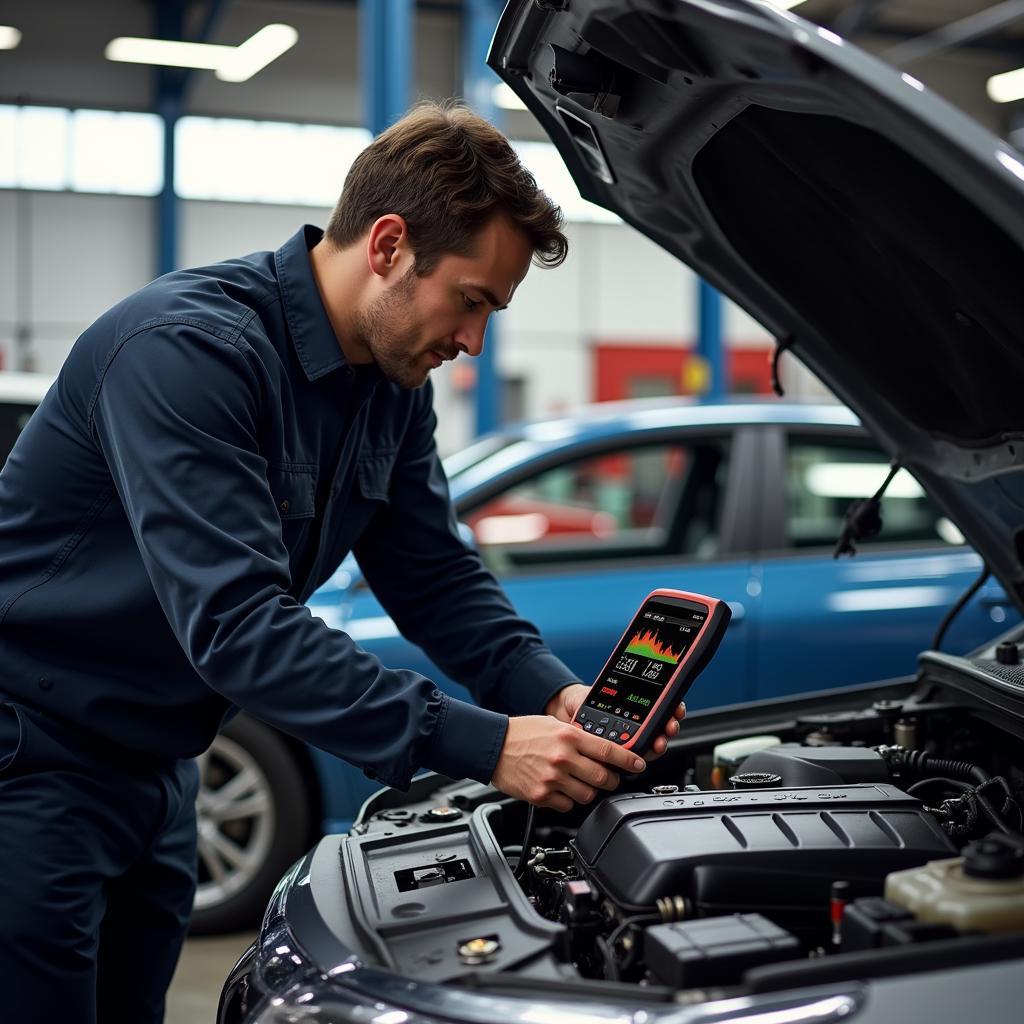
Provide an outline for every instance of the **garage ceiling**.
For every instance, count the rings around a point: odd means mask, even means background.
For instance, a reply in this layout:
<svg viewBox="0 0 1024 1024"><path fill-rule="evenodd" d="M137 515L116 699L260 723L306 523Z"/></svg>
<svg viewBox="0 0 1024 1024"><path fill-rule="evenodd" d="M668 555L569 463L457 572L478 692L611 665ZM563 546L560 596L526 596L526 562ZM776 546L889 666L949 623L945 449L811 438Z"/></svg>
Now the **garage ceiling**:
<svg viewBox="0 0 1024 1024"><path fill-rule="evenodd" d="M219 82L211 72L195 72L188 98L191 113L336 124L360 124L357 5L351 0L224 0L207 42L237 44L267 23L283 20L299 29L299 44L250 81L240 85ZM151 109L155 74L151 68L110 63L103 56L104 47L115 35L153 35L155 4L150 0L106 0L101 4L84 4L79 0L6 0L0 20L19 28L24 36L18 49L0 52L0 103L29 103L139 110ZM1000 134L1008 135L1022 116L1024 104L996 105L984 93L989 76L1024 65L1024 0L995 4L981 0L806 0L793 12L840 32L879 56L901 56L896 47L979 13L1013 16L998 28L955 47L904 63L921 80ZM420 4L417 11L415 92L419 97L441 97L459 92L459 4L453 0L434 0ZM506 130L524 139L541 137L529 114L512 112L506 116ZM186 4L187 23L195 32L206 17L207 2Z"/></svg>

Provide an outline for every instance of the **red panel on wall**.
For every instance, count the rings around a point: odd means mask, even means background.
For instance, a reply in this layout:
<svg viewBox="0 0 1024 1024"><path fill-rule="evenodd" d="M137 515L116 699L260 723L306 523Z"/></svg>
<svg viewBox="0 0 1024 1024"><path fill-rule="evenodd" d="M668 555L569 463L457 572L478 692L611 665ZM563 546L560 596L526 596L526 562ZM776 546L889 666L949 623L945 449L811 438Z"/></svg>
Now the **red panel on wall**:
<svg viewBox="0 0 1024 1024"><path fill-rule="evenodd" d="M680 347L631 345L601 342L595 346L594 401L605 401L668 394L687 394L684 385L684 369L694 352ZM748 349L727 349L726 356L728 377L726 390L730 393L768 394L772 393L770 367L771 351L768 347Z"/></svg>

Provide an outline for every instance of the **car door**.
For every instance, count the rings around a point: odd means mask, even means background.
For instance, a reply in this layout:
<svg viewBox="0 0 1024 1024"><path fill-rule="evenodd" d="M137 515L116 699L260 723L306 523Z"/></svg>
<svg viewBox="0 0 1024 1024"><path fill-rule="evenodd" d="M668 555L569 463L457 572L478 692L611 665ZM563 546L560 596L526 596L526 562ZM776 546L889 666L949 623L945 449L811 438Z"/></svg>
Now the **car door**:
<svg viewBox="0 0 1024 1024"><path fill-rule="evenodd" d="M741 490L749 479L738 457L749 440L738 444L731 431L723 428L643 443L630 436L581 451L568 449L534 469L513 472L459 510L488 566L496 573L517 611L537 625L548 644L586 683L593 680L647 592L661 586L714 595L730 602L734 615L725 643L686 701L693 708L731 703L745 698L748 663L746 591L750 573L749 556L738 548L738 510L756 505ZM446 677L416 648L403 639L369 593L352 597L352 616L343 627L387 664L420 669L456 696L467 692Z"/></svg>
<svg viewBox="0 0 1024 1024"><path fill-rule="evenodd" d="M882 499L883 530L877 537L858 542L856 557L832 557L850 502L872 496L890 471L887 458L862 431L802 426L768 431L763 435L766 487L761 554L754 568L755 587L760 586L760 611L751 641L755 652L754 679L758 698L829 688L914 673L917 653L930 646L943 616L981 571L981 560L908 472L897 473ZM947 634L943 649L962 652L987 640L1018 617L998 584L991 582L962 611Z"/></svg>

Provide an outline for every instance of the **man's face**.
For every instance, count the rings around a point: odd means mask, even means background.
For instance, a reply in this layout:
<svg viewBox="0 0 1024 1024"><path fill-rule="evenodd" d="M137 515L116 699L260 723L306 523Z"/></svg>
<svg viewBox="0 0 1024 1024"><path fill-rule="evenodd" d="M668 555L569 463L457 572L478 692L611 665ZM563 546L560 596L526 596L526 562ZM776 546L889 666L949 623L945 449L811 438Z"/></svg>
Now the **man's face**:
<svg viewBox="0 0 1024 1024"><path fill-rule="evenodd" d="M470 255L443 255L432 272L420 279L411 269L355 317L358 340L365 345L386 377L406 389L423 386L430 371L463 352L474 357L482 350L487 318L493 310L505 308L529 268L532 250L526 235L499 215L478 232Z"/></svg>

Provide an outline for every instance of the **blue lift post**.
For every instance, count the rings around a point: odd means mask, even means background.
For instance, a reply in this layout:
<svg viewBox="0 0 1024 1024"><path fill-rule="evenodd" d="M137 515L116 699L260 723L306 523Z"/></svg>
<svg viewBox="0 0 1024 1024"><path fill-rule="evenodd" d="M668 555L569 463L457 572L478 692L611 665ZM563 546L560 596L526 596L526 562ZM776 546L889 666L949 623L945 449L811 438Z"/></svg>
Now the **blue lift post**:
<svg viewBox="0 0 1024 1024"><path fill-rule="evenodd" d="M410 105L414 63L413 35L414 15L414 0L360 0L359 13L361 64L360 73L366 126L375 137L402 116Z"/></svg>
<svg viewBox="0 0 1024 1024"><path fill-rule="evenodd" d="M184 70L160 66L155 72L155 110L162 120L164 148L162 189L157 198L156 219L156 270L158 277L176 269L178 257L178 208L175 184L175 127L182 113L186 78ZM156 38L179 40L184 38L184 0L158 0L155 8Z"/></svg>
<svg viewBox="0 0 1024 1024"><path fill-rule="evenodd" d="M726 388L722 323L722 298L720 293L703 279L698 279L698 335L695 355L702 362L704 385L700 392L709 401L720 401L726 393Z"/></svg>
<svg viewBox="0 0 1024 1024"><path fill-rule="evenodd" d="M463 0L462 25L462 95L475 112L500 128L500 110L493 100L493 90L499 80L487 66L485 60L503 5L497 0ZM489 317L482 354L475 360L476 377L475 398L475 434L479 436L499 426L501 421L501 402L500 383L497 373L498 330L493 315Z"/></svg>
<svg viewBox="0 0 1024 1024"><path fill-rule="evenodd" d="M176 189L175 156L175 129L184 109L185 97L192 72L188 69L161 67L155 71L154 107L163 124L164 153L163 158L163 182L161 191L157 197L156 218L156 265L157 277L178 268L179 211ZM184 31L185 0L157 0L155 11L155 37L163 39L181 40L185 38ZM206 42L224 6L224 0L209 0L203 22L193 42Z"/></svg>

